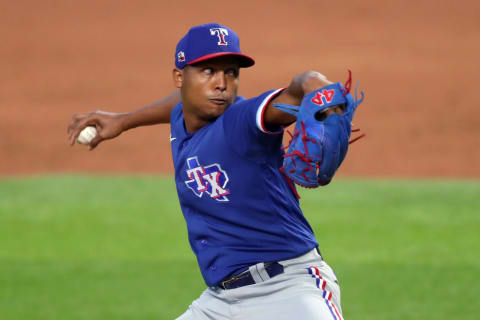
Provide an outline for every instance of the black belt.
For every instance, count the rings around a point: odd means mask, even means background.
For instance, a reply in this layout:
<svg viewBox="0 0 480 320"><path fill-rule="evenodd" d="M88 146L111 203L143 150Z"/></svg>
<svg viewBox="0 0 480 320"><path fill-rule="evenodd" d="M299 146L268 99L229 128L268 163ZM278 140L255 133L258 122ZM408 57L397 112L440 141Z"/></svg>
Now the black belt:
<svg viewBox="0 0 480 320"><path fill-rule="evenodd" d="M219 287L223 289L233 289L245 286L255 284L256 282L251 274L248 270L236 276L234 276L220 283ZM265 263L265 270L270 277L270 279L284 272L284 267L280 263L276 262L270 263Z"/></svg>

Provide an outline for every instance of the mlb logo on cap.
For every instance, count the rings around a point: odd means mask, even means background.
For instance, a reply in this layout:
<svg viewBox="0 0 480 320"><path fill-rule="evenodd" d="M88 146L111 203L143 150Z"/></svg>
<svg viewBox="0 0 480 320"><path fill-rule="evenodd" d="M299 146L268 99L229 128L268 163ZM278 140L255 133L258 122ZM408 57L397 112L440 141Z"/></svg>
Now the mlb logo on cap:
<svg viewBox="0 0 480 320"><path fill-rule="evenodd" d="M175 64L178 69L182 69L187 65L192 64L217 57L227 55L232 55L237 57L241 67L245 68L254 65L254 60L250 57L241 53L239 39L236 33L228 27L215 23L206 24L192 27L185 36L181 39L177 45L175 55Z"/></svg>
<svg viewBox="0 0 480 320"><path fill-rule="evenodd" d="M177 57L179 58L177 58L179 62L184 62L185 60L185 55L183 51L179 51L181 52L178 52Z"/></svg>

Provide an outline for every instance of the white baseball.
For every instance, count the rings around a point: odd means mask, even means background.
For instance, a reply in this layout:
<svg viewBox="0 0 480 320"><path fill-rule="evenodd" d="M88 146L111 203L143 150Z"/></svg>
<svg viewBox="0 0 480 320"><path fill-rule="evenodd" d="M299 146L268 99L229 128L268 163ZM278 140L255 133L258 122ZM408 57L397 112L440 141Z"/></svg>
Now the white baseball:
<svg viewBox="0 0 480 320"><path fill-rule="evenodd" d="M82 144L88 144L94 139L97 134L97 131L95 127L93 126L88 126L82 130L77 138L77 143Z"/></svg>

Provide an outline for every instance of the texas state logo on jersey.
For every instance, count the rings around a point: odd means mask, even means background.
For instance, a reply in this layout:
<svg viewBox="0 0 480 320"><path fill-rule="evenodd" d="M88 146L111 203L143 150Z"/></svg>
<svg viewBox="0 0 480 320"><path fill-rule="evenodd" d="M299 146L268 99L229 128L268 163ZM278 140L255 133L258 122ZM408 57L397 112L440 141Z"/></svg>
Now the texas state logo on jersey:
<svg viewBox="0 0 480 320"><path fill-rule="evenodd" d="M226 197L230 192L226 187L229 180L226 172L222 169L220 165L216 163L203 166L200 164L197 156L186 159L188 168L186 171L189 180L185 181L186 186L198 197L201 198L204 193L217 201L226 202L230 200Z"/></svg>

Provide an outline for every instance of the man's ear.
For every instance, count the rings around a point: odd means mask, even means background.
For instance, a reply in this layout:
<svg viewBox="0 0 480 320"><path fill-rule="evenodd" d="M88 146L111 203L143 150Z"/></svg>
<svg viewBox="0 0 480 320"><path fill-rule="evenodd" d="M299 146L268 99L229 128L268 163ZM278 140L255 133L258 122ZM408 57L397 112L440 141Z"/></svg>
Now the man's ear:
<svg viewBox="0 0 480 320"><path fill-rule="evenodd" d="M174 68L172 73L174 85L177 88L182 88L183 84L184 74L183 76L184 71L176 68Z"/></svg>

